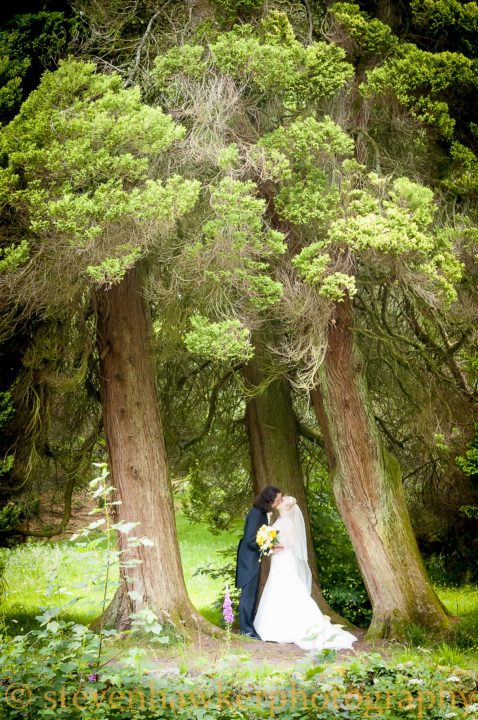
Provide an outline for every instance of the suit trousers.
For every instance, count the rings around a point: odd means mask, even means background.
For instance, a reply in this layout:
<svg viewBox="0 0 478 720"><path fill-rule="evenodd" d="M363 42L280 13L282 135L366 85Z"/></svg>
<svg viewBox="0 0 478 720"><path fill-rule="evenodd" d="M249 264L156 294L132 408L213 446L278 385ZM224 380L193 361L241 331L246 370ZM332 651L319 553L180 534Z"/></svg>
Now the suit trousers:
<svg viewBox="0 0 478 720"><path fill-rule="evenodd" d="M243 587L242 586L239 603L239 621L241 633L251 634L256 634L253 624L257 596L259 585L259 575L257 575Z"/></svg>

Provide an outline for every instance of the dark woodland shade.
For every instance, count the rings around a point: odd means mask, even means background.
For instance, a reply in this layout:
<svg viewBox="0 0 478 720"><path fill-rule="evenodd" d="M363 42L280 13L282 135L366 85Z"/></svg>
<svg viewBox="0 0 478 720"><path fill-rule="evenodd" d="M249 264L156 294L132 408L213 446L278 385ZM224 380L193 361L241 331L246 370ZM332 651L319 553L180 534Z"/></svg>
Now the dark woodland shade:
<svg viewBox="0 0 478 720"><path fill-rule="evenodd" d="M265 512L269 512L274 501L278 493L282 492L278 487L272 486L266 486L256 497L254 501L254 507L264 511Z"/></svg>
<svg viewBox="0 0 478 720"><path fill-rule="evenodd" d="M34 14L42 12L63 12L69 16L71 12L71 2L68 0L16 0L16 3L4 3L0 10L0 24L8 23L9 20L16 15L25 14ZM4 29L2 26L0 29Z"/></svg>

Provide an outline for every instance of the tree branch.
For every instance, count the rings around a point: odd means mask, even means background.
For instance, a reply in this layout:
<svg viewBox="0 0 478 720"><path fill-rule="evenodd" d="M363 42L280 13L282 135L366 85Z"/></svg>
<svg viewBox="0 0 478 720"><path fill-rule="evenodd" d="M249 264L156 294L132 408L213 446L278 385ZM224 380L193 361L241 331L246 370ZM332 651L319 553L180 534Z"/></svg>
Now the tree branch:
<svg viewBox="0 0 478 720"><path fill-rule="evenodd" d="M306 12L308 25L308 40L311 45L314 41L313 34L313 16L309 1L307 0L303 0Z"/></svg>
<svg viewBox="0 0 478 720"><path fill-rule="evenodd" d="M231 368L217 383L211 392L209 403L209 409L205 424L200 432L196 436L185 441L178 441L178 444L181 450L185 450L203 439L210 430L216 412L217 400L221 389L230 377L243 366L243 363L238 363Z"/></svg>
<svg viewBox="0 0 478 720"><path fill-rule="evenodd" d="M432 318L446 347L444 348L437 344L430 335L420 323L416 314L415 308L410 300L406 297L405 301L408 312L408 318L413 331L418 339L425 347L429 347L444 364L448 368L456 382L458 388L470 399L474 399L475 393L470 388L464 375L456 360L447 332L437 317ZM464 338L459 340L464 342Z"/></svg>
<svg viewBox="0 0 478 720"><path fill-rule="evenodd" d="M193 369L190 373L180 376L175 382L175 386L179 391L184 387L185 383L196 375L200 373L210 365L212 361L208 360L203 363L197 367Z"/></svg>
<svg viewBox="0 0 478 720"><path fill-rule="evenodd" d="M385 436L388 438L391 443L403 449L405 448L405 442L411 438L407 437L401 440L399 440L395 437L387 426L383 419L379 415L374 415L374 418L377 423Z"/></svg>
<svg viewBox="0 0 478 720"><path fill-rule="evenodd" d="M50 538L63 532L67 525L71 517L72 497L73 492L76 482L76 476L72 475L68 480L65 488L64 497L64 507L62 520L55 526L53 528L35 531L36 530L24 530L16 527L10 534L19 534L25 537Z"/></svg>
<svg viewBox="0 0 478 720"><path fill-rule="evenodd" d="M297 432L304 438L316 444L323 446L323 437L319 431L309 426L302 421L300 419L294 411Z"/></svg>
<svg viewBox="0 0 478 720"><path fill-rule="evenodd" d="M141 60L141 56L143 48L148 37L151 32L154 22L159 15L161 11L157 11L150 19L148 23L147 27L140 41L136 52L135 59L135 63L131 72L129 76L125 82L125 88L132 84L140 65Z"/></svg>
<svg viewBox="0 0 478 720"><path fill-rule="evenodd" d="M77 481L78 473L84 456L93 449L102 426L102 416L98 422L96 427L88 437L84 441L78 450L75 455L75 464L67 473L68 478L66 484L63 497L63 513L61 521L52 528L37 530L33 530L18 528L8 531L8 535L19 535L27 537L50 538L63 532L67 526L71 518L72 502L72 494Z"/></svg>

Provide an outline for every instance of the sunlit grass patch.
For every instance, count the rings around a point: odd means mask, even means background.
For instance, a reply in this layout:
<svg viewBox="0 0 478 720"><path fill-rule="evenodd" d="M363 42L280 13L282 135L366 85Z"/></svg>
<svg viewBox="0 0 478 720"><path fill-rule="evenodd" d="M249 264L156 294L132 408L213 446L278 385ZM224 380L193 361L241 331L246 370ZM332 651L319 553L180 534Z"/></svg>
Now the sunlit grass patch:
<svg viewBox="0 0 478 720"><path fill-rule="evenodd" d="M391 644L387 650L387 656L393 658L393 662L402 662L413 661L426 658L430 666L459 667L474 670L478 667L478 587L468 585L457 588L436 588L437 594L449 612L458 619L446 637L427 636L426 632L418 628L411 628L409 643L401 644Z"/></svg>
<svg viewBox="0 0 478 720"><path fill-rule="evenodd" d="M104 549L87 550L68 541L52 542L31 541L10 549L0 549L0 557L5 563L6 592L0 611L8 627L15 632L27 631L37 625L35 617L43 606L61 606L63 618L87 624L101 613L104 590ZM224 584L220 578L215 579L205 575L193 575L197 568L208 563L220 566L225 562L217 553L235 542L234 532L227 531L214 534L204 526L190 523L185 516L179 513L177 517L178 536L186 584L193 604L212 622L220 622L220 611L212 605L222 590ZM114 566L111 573L111 585L107 594L107 602L113 595L119 570Z"/></svg>

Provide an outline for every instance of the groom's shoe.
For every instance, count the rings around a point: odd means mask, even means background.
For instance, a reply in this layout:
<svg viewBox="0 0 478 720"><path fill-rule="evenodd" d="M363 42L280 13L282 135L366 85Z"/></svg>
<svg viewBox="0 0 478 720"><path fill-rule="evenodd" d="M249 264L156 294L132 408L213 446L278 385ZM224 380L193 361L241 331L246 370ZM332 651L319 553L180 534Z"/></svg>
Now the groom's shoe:
<svg viewBox="0 0 478 720"><path fill-rule="evenodd" d="M254 639L261 640L260 636L257 633L253 632L250 632L246 633L241 633L241 635Z"/></svg>

